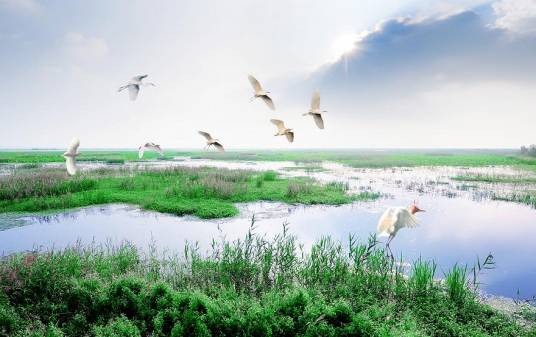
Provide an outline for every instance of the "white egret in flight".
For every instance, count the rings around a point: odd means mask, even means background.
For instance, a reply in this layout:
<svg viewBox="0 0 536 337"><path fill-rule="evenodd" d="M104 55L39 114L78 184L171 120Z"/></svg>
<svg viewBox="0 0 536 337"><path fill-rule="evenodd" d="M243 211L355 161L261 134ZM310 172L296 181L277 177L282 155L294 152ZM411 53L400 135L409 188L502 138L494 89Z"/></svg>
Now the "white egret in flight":
<svg viewBox="0 0 536 337"><path fill-rule="evenodd" d="M79 154L77 150L80 144L80 140L77 138L73 138L67 150L63 155L66 161L66 167L68 174L72 176L76 174L77 170L76 163L76 158Z"/></svg>
<svg viewBox="0 0 536 337"><path fill-rule="evenodd" d="M254 90L254 96L249 100L252 100L256 98L261 98L271 110L275 110L275 108L274 104L272 100L268 95L269 91L265 91L262 87L257 79L251 75L248 75L249 82L250 82Z"/></svg>
<svg viewBox="0 0 536 337"><path fill-rule="evenodd" d="M283 121L276 119L271 119L270 121L278 128L278 132L273 136L286 136L287 140L292 143L294 139L294 133L292 129L286 128Z"/></svg>
<svg viewBox="0 0 536 337"><path fill-rule="evenodd" d="M311 103L311 108L308 112L303 114L303 116L311 115L313 118L316 124L319 129L324 129L324 124L321 113L324 112L328 112L324 110L320 112L320 95L318 90L313 93Z"/></svg>
<svg viewBox="0 0 536 337"><path fill-rule="evenodd" d="M147 150L151 150L156 152L160 154L160 156L163 156L164 155L163 151L159 145L152 142L147 142L149 143L146 143L142 146L139 147L139 158L141 159L143 156L145 151Z"/></svg>
<svg viewBox="0 0 536 337"><path fill-rule="evenodd" d="M141 81L145 78L149 76L147 75L141 75L133 77L128 84L122 86L118 89L118 93L127 88L128 88L129 92L129 96L132 101L136 100L141 86L155 86L155 84L150 82L146 83L145 83Z"/></svg>
<svg viewBox="0 0 536 337"><path fill-rule="evenodd" d="M213 146L221 152L225 152L224 147L220 144L218 139L214 139L209 133L202 131L198 131L199 134L203 136L206 140L206 149L210 148L210 146Z"/></svg>

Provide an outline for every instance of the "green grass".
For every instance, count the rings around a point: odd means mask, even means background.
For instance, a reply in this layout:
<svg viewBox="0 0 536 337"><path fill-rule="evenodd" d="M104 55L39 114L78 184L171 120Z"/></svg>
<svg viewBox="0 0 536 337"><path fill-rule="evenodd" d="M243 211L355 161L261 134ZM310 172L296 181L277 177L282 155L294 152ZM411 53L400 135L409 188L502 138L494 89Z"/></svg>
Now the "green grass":
<svg viewBox="0 0 536 337"><path fill-rule="evenodd" d="M328 170L319 165L311 164L313 165L303 165L291 166L282 168L282 170L287 171L304 171L307 173L320 172L324 172Z"/></svg>
<svg viewBox="0 0 536 337"><path fill-rule="evenodd" d="M502 165L519 166L536 170L536 159L518 156L515 151L469 150L388 150L384 151L364 150L304 150L288 151L261 150L257 151L230 151L223 153L196 151L165 151L165 159L188 156L193 158L202 159L261 161L292 161L300 163L313 163L323 161L333 161L343 163L355 167L368 167L373 168L396 167L433 166L468 166L475 167L479 166ZM29 163L62 162L62 151L5 151L0 153L0 163ZM137 151L82 151L79 160L86 161L122 162L138 160ZM159 157L156 153L149 152L145 154L145 159L155 159Z"/></svg>
<svg viewBox="0 0 536 337"><path fill-rule="evenodd" d="M17 337L28 336L288 336L438 336L497 336L512 337L535 336L536 330L520 326L510 318L479 302L462 269L456 268L446 274L447 282L437 282L435 264L430 261L416 261L408 275L403 275L397 265L387 258L373 237L368 242L358 243L353 237L344 245L328 237L322 238L304 253L299 242L285 230L270 240L250 232L242 239L234 241L215 241L208 253L201 254L195 245L188 245L181 255L158 255L154 247L145 254L128 244L118 247L77 247L52 252L15 254L0 261L0 335Z"/></svg>
<svg viewBox="0 0 536 337"><path fill-rule="evenodd" d="M295 150L297 151L284 151L228 152L221 154L206 152L193 152L185 154L194 158L218 159L227 160L272 161L292 161L306 163L313 163L323 161L333 161L343 163L353 167L364 168L431 166L467 166L472 167L498 165L521 166L536 168L536 159L517 156L514 152L465 150L439 150L435 151L417 150L390 150L384 151L358 150L306 151Z"/></svg>
<svg viewBox="0 0 536 337"><path fill-rule="evenodd" d="M527 205L536 208L536 191L530 191L532 192L522 193L512 193L505 195L500 195L496 194L492 195L492 199L495 200L513 202Z"/></svg>
<svg viewBox="0 0 536 337"><path fill-rule="evenodd" d="M473 182L494 183L500 183L521 184L536 184L536 178L532 177L521 176L513 176L491 175L462 175L458 176L455 176L450 179L457 181Z"/></svg>
<svg viewBox="0 0 536 337"><path fill-rule="evenodd" d="M536 178L524 176L513 176L491 175L465 175L463 176L456 176L451 178L452 180L466 182L472 182L496 184L508 184L525 185L526 188L513 192L492 192L490 196L492 200L512 202L523 204L536 208L536 190L534 190L533 185L536 184ZM462 185L462 189L467 184Z"/></svg>
<svg viewBox="0 0 536 337"><path fill-rule="evenodd" d="M130 171L96 170L70 179L63 171L51 170L43 170L31 173L17 173L0 179L0 213L15 212L23 213L59 210L100 204L117 203L125 203L138 205L144 209L179 215L193 215L203 218L215 218L235 216L238 212L235 203L265 200L305 204L342 204L360 200L372 200L380 195L373 193L347 194L347 189L332 184L322 185L310 179L304 178L281 179L272 171L257 173L251 171L202 168L173 168L175 169Z"/></svg>
<svg viewBox="0 0 536 337"><path fill-rule="evenodd" d="M63 151L50 150L52 151L0 151L0 163L9 164L25 163L30 164L64 162ZM101 150L84 151L82 150L80 155L77 158L78 161L93 162L104 162L110 164L122 164L131 161L139 161L138 155L138 151L117 151ZM180 156L180 153L172 152L168 152L161 158L159 154L152 152L145 152L143 160L151 159L152 160L156 159L169 160L175 155Z"/></svg>

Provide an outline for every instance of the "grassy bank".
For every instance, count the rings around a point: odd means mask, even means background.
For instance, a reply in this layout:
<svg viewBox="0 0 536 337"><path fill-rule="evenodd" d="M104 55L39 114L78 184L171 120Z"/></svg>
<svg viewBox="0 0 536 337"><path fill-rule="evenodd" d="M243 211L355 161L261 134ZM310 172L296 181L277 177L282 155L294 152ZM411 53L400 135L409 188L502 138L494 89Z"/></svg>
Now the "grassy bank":
<svg viewBox="0 0 536 337"><path fill-rule="evenodd" d="M9 163L13 164L22 163L43 163L64 162L63 153L66 151L5 151L0 153L0 163ZM138 151L83 151L77 159L79 161L94 161L112 163L123 163L127 161L133 161L138 160ZM150 159L154 159L158 157L158 154L149 152L144 156Z"/></svg>
<svg viewBox="0 0 536 337"><path fill-rule="evenodd" d="M256 173L251 171L204 168L175 168L160 170L94 170L73 178L68 177L62 170L41 170L34 173L17 173L0 179L0 213L13 212L35 212L57 210L101 204L116 203L125 203L138 205L144 209L179 215L191 214L203 218L216 218L236 215L238 211L234 204L240 202L250 202L263 200L307 204L343 204L358 200L370 200L378 197L376 193L347 194L347 185L334 183L321 185L307 178L295 178L285 179L278 177L275 172Z"/></svg>
<svg viewBox="0 0 536 337"><path fill-rule="evenodd" d="M461 175L450 178L456 181L477 182L490 183L494 183L501 184L499 183L518 184L536 184L536 178L523 176L512 176L490 175Z"/></svg>
<svg viewBox="0 0 536 337"><path fill-rule="evenodd" d="M333 161L343 163L355 167L368 167L375 168L392 167L433 166L481 166L500 165L521 166L536 169L536 159L518 156L513 152L504 151L452 150L390 150L384 151L362 150L327 150L313 151L302 150L290 151L260 150L258 151L231 151L224 153L197 151L165 151L165 158L180 157L189 157L201 159L237 160L260 161L291 161L309 163L324 161ZM62 151L5 151L0 153L0 163L28 163L63 162ZM87 161L123 162L138 160L137 151L83 151L78 160ZM150 159L158 158L156 153L147 152L145 158Z"/></svg>
<svg viewBox="0 0 536 337"><path fill-rule="evenodd" d="M466 182L497 184L509 184L518 185L523 188L508 192L506 191L502 191L492 192L490 196L492 200L495 200L513 202L523 204L536 208L536 190L534 186L536 183L536 178L523 176L482 175L464 175L462 176L456 176L451 178L452 180Z"/></svg>
<svg viewBox="0 0 536 337"><path fill-rule="evenodd" d="M308 162L333 161L343 163L353 167L364 168L431 166L465 166L472 167L498 165L518 166L523 165L536 165L536 160L518 157L512 153L504 152L469 151L456 150L446 151L391 150L387 151L355 150L311 151L298 151L228 152L224 154L219 154L207 152L195 153L188 153L193 158L199 158L233 160L285 161Z"/></svg>
<svg viewBox="0 0 536 337"><path fill-rule="evenodd" d="M128 244L115 248L78 247L57 252L17 254L0 261L0 336L114 336L379 336L534 336L536 331L520 326L511 319L480 303L471 288L467 270L458 266L442 275L436 275L434 262L417 261L407 276L403 275L371 238L368 243L357 243L352 237L346 246L324 237L304 254L295 238L284 232L271 240L256 236L250 232L244 239L233 242L215 242L209 252L202 254L190 244L182 254L164 257L157 255L154 249L144 254ZM444 276L445 282L434 281L436 276Z"/></svg>

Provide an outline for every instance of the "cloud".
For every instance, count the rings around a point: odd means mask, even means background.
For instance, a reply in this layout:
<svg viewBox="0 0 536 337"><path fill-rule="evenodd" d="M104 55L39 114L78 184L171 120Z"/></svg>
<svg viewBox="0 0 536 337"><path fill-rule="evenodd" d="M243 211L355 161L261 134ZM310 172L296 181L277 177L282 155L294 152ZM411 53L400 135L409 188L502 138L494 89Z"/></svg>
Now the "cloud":
<svg viewBox="0 0 536 337"><path fill-rule="evenodd" d="M526 126L536 124L533 107L536 103L536 70L534 63L536 52L536 35L526 29L516 30L497 27L494 21L505 16L483 17L472 11L464 11L444 17L399 18L383 21L358 39L353 50L333 63L326 64L284 90L292 94L285 99L294 102L296 111L315 88L321 91L323 108L327 109L332 119L340 121L346 132L354 134L360 146L384 147L427 146L462 146L466 144L485 147L515 146L534 137L533 129ZM297 96L301 101L294 101Z"/></svg>
<svg viewBox="0 0 536 337"><path fill-rule="evenodd" d="M497 17L496 24L497 27L510 30L521 33L532 33L536 32L536 0L501 0L494 3L492 7Z"/></svg>
<svg viewBox="0 0 536 337"><path fill-rule="evenodd" d="M94 37L86 37L80 33L70 32L65 35L62 41L65 51L70 58L75 62L91 62L100 60L107 56L109 50L105 40Z"/></svg>
<svg viewBox="0 0 536 337"><path fill-rule="evenodd" d="M533 82L536 77L534 58L536 54L536 36L529 34L522 35L500 28L491 27L476 14L470 11L466 11L443 18L429 18L417 21L407 18L394 19L383 22L365 34L356 43L354 51L343 56L336 62L324 66L310 76L308 81L311 87L320 87L328 91L337 92L339 97L382 96L403 96L423 90L440 87L452 82L511 81L526 81Z"/></svg>
<svg viewBox="0 0 536 337"><path fill-rule="evenodd" d="M41 13L42 9L41 5L37 1L33 0L0 0L0 9L6 9L8 10L26 14L31 14L33 15Z"/></svg>

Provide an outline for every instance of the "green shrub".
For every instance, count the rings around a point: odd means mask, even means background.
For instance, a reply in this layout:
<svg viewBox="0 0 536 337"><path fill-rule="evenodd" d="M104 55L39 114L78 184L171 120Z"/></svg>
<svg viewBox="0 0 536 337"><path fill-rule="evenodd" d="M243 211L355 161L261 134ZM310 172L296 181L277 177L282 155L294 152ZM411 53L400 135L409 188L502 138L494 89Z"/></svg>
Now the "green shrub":
<svg viewBox="0 0 536 337"><path fill-rule="evenodd" d="M105 326L97 326L93 328L93 333L95 337L141 337L141 334L137 326L124 316L119 317L119 318L112 320Z"/></svg>

